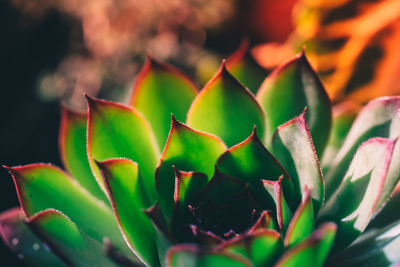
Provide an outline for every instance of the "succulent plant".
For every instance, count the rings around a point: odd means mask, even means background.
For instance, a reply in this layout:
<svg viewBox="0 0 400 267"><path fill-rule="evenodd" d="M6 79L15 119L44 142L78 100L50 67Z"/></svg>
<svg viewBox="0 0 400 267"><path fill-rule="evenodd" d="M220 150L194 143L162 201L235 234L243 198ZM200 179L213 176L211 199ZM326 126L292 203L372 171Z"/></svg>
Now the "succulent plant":
<svg viewBox="0 0 400 267"><path fill-rule="evenodd" d="M332 116L331 104L322 84L302 53L268 75L255 95L236 80L223 63L219 71L199 93L195 84L177 69L149 58L137 78L129 105L121 104L87 97L88 113L84 114L63 107L59 145L66 172L49 164L34 164L7 168L14 179L21 206L3 213L0 218L2 239L20 257L35 266L226 266L281 266L364 265L373 264L381 266L396 264L400 259L400 220L389 198L397 194L395 189L400 177L400 144L396 141L400 131L400 97L378 98L359 111L346 104L336 107ZM235 66L242 71L246 64L244 57L237 59L228 67L235 74Z"/></svg>

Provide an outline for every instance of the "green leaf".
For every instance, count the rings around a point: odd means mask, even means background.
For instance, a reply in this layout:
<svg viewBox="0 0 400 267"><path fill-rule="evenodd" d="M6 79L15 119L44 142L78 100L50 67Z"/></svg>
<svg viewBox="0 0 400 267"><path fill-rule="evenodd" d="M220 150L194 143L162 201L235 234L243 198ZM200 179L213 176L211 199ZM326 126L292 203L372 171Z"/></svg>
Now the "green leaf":
<svg viewBox="0 0 400 267"><path fill-rule="evenodd" d="M329 198L340 184L358 147L364 142L370 138L375 137L382 137L394 139L398 137L400 133L400 116L399 112L400 104L400 96L395 96L391 97L384 97L376 99L370 102L360 111L351 128L344 142L333 161L329 170L325 177L326 183L326 196Z"/></svg>
<svg viewBox="0 0 400 267"><path fill-rule="evenodd" d="M177 242L168 229L166 221L164 216L157 202L153 206L143 212L148 216L151 221L155 230L156 234L156 239L159 259L162 266L165 266L166 259L166 255L169 248L173 245L177 243Z"/></svg>
<svg viewBox="0 0 400 267"><path fill-rule="evenodd" d="M177 245L173 247L168 251L167 258L167 266L172 267L179 267L183 266L188 267L207 267L222 266L237 267L252 266L251 262L245 258L235 254L230 253L216 252L207 252L201 251L201 249L194 245L186 244L181 245Z"/></svg>
<svg viewBox="0 0 400 267"><path fill-rule="evenodd" d="M157 248L155 238L155 233L151 222L146 215L142 211L146 206L147 201L140 195L143 188L142 179L137 164L127 159L113 159L97 163L103 177L114 212L121 230L125 238L129 244L133 252L146 264L152 266L159 266L159 260L157 254Z"/></svg>
<svg viewBox="0 0 400 267"><path fill-rule="evenodd" d="M252 262L254 266L272 266L273 264L278 258L282 253L284 249L280 234L278 232L271 230L259 230L250 233L242 234L227 241L221 244L220 248L224 251L238 254L243 256L247 258Z"/></svg>
<svg viewBox="0 0 400 267"><path fill-rule="evenodd" d="M363 144L357 151L346 175L341 185L321 210L319 217L320 221L332 220L336 222L338 226L338 238L335 247L339 249L353 241L361 232L363 232L372 218L384 205L400 178L399 167L400 145L394 141L383 138L372 138Z"/></svg>
<svg viewBox="0 0 400 267"><path fill-rule="evenodd" d="M324 200L324 182L319 164L317 155L315 151L306 120L306 110L301 115L278 127L278 128L273 137L273 153L289 173L295 188L296 195L300 195L304 193L303 189L306 187L311 191L311 195L315 212L318 211Z"/></svg>
<svg viewBox="0 0 400 267"><path fill-rule="evenodd" d="M254 94L256 94L261 84L265 78L267 74L265 70L253 59L249 52L249 41L245 39L242 42L239 47L231 56L227 58L226 64L227 68L232 75L242 83Z"/></svg>
<svg viewBox="0 0 400 267"><path fill-rule="evenodd" d="M395 189L389 199L387 203L372 220L370 224L369 223L368 228L382 228L394 222L395 221L400 220L400 212L399 214L398 209L400 206L400 183L398 183Z"/></svg>
<svg viewBox="0 0 400 267"><path fill-rule="evenodd" d="M101 161L113 158L127 158L138 163L140 169L143 176L145 188L151 202L149 205L153 203L156 199L156 195L154 177L154 171L160 155L155 138L149 125L142 115L130 108L116 103L94 99L87 96L89 108L88 135L88 155L92 170L101 185L105 186L94 160Z"/></svg>
<svg viewBox="0 0 400 267"><path fill-rule="evenodd" d="M69 266L80 266L84 267L89 266L117 266L108 259L104 253L102 243L94 240L89 237L83 232L67 217L61 213L55 210L49 209L38 213L28 220L28 225L36 235L40 237L49 247L53 252Z"/></svg>
<svg viewBox="0 0 400 267"><path fill-rule="evenodd" d="M202 189L204 188L208 181L208 178L205 174L197 172L186 172L175 169L175 180L174 203L175 201L172 223L174 234L176 236L182 236L184 232L182 228L187 226L190 222L188 218L192 217L190 213L189 205L192 205L194 201L198 198Z"/></svg>
<svg viewBox="0 0 400 267"><path fill-rule="evenodd" d="M276 228L273 217L272 216L270 212L264 209L258 219L250 229L249 232L253 232L259 230L267 230L265 229L275 230Z"/></svg>
<svg viewBox="0 0 400 267"><path fill-rule="evenodd" d="M221 138L228 146L234 145L245 139L256 124L263 138L264 128L264 113L252 94L228 72L224 62L219 71L205 86L193 102L188 112L187 119L187 124L192 127L198 130L214 134Z"/></svg>
<svg viewBox="0 0 400 267"><path fill-rule="evenodd" d="M175 175L173 165L177 169L185 171L191 171L204 173L210 179L214 172L214 166L217 159L226 149L226 147L221 140L214 136L209 134L199 132L194 130L172 118L172 123L170 133L165 147L160 160L157 166L155 177L156 177L156 184L159 195L159 204L168 222L171 220L173 210L174 202Z"/></svg>
<svg viewBox="0 0 400 267"><path fill-rule="evenodd" d="M184 121L186 118L186 114L193 100L197 94L198 89L194 83L185 75L180 71L169 65L158 62L152 58L148 57L136 80L131 100L132 106L142 113L148 120L156 136L160 149L163 148L167 139L170 127L170 114L172 113L179 120Z"/></svg>
<svg viewBox="0 0 400 267"><path fill-rule="evenodd" d="M58 267L65 266L63 262L58 259L38 237L33 234L25 222L25 216L20 208L12 208L12 209L5 211L0 214L0 235L6 245L18 258L31 266L39 267L46 266L51 266Z"/></svg>
<svg viewBox="0 0 400 267"><path fill-rule="evenodd" d="M264 194L265 190L261 182L261 178L269 179L283 175L285 176L284 183L285 190L290 196L293 189L289 176L286 171L277 160L264 146L260 140L254 127L252 134L244 141L228 149L225 153L221 155L217 162L217 168L222 172L245 182L247 182L256 188L260 192Z"/></svg>
<svg viewBox="0 0 400 267"><path fill-rule="evenodd" d="M332 111L333 113L332 124L330 136L321 160L321 164L324 174L331 166L332 162L340 149L357 115L359 108L355 103L351 102L343 102L335 106L334 106Z"/></svg>
<svg viewBox="0 0 400 267"><path fill-rule="evenodd" d="M225 240L220 237L212 232L210 231L206 231L201 229L196 225L191 224L193 225L190 225L190 228L194 237L195 237L195 242L197 245L208 246L215 246L220 244L225 241Z"/></svg>
<svg viewBox="0 0 400 267"><path fill-rule="evenodd" d="M61 123L59 138L59 146L61 157L63 161L63 164L66 169L80 184L96 197L108 204L108 200L92 173L89 163L86 147L87 123L87 115L72 110L63 105L62 104Z"/></svg>
<svg viewBox="0 0 400 267"><path fill-rule="evenodd" d="M306 58L303 51L293 59L277 69L268 76L261 86L257 94L257 99L266 113L266 144L269 145L271 141L272 135L278 126L286 122L301 113L306 106L308 109L307 120L309 123L311 135L318 155L321 156L329 137L331 122L331 105L328 97L321 82Z"/></svg>
<svg viewBox="0 0 400 267"><path fill-rule="evenodd" d="M296 211L292 218L287 230L284 241L285 247L291 247L302 241L309 236L314 229L315 222L314 217L314 213L311 199L309 190L305 189L307 191L305 198L302 203Z"/></svg>
<svg viewBox="0 0 400 267"><path fill-rule="evenodd" d="M328 262L329 267L330 266L395 266L400 260L400 220L389 225L375 233L365 238L358 240L344 251L344 252L337 255Z"/></svg>
<svg viewBox="0 0 400 267"><path fill-rule="evenodd" d="M23 211L28 218L41 211L48 209L54 209L60 211L71 219L81 229L92 238L101 243L104 237L108 237L111 241L121 252L131 254L130 250L126 244L119 229L116 221L110 208L94 197L74 180L61 170L49 164L33 164L17 167L7 167L12 175Z"/></svg>
<svg viewBox="0 0 400 267"><path fill-rule="evenodd" d="M291 267L302 266L306 263L316 267L323 265L329 253L335 238L336 229L336 225L333 223L325 223L312 233L307 239L293 247L285 253L275 265L277 267Z"/></svg>
<svg viewBox="0 0 400 267"><path fill-rule="evenodd" d="M264 186L267 191L271 196L274 199L276 208L276 215L279 226L282 232L285 232L290 221L292 216L292 213L287 203L283 192L282 187L283 176L280 176L278 180L279 181L276 181L262 180Z"/></svg>

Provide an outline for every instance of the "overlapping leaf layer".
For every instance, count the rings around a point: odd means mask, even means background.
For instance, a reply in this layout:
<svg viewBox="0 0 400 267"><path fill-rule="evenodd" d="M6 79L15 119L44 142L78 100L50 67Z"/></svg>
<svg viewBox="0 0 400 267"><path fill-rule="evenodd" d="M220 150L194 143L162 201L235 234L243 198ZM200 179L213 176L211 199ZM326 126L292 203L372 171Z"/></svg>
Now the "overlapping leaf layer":
<svg viewBox="0 0 400 267"><path fill-rule="evenodd" d="M256 266L319 266L339 263L369 265L368 259L382 265L390 265L400 261L400 236L398 216L392 212L398 200L397 184L400 178L400 145L397 141L400 131L400 97L383 98L372 101L357 114L357 108L336 108L332 116L331 104L322 84L302 53L266 77L259 90L251 79L251 91L246 88L248 77L246 54L242 47L228 63L229 72L224 61L221 68L199 93L193 82L181 72L172 67L149 58L137 80L129 106L88 97L88 114L81 114L64 107L60 137L60 148L66 172L48 164L34 164L7 168L13 177L22 208L4 213L0 218L0 234L9 247L32 265L71 266Z"/></svg>

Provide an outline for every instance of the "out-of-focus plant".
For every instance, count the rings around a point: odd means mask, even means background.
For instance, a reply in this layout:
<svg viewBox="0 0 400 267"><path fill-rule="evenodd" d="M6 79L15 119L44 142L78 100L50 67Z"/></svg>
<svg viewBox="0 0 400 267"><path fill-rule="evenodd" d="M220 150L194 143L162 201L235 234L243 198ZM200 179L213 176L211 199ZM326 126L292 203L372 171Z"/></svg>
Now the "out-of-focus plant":
<svg viewBox="0 0 400 267"><path fill-rule="evenodd" d="M321 0L299 0L294 9L294 21L295 29L283 46L275 43L260 46L254 51L260 64L266 67L270 68L279 64L281 60L294 54L301 46L305 45L311 63L321 76L331 98L338 100L346 98L361 102L365 102L378 96L399 94L400 90L400 51L397 46L400 41L400 1L396 0L369 1L349 0L329 1ZM263 56L273 54L273 57Z"/></svg>
<svg viewBox="0 0 400 267"><path fill-rule="evenodd" d="M400 96L375 99L361 109L344 104L332 115L331 104L322 84L303 53L276 69L264 80L259 90L250 91L229 72L226 62L200 92L191 80L179 70L149 58L137 78L128 106L117 103L87 97L88 113L83 114L64 107L60 135L60 150L67 172L48 164L33 164L7 168L14 180L22 209L17 208L0 215L0 234L7 245L21 258L36 266L193 266L276 266L369 265L389 266L400 261L400 224L398 216L392 212L390 196L396 197L395 187L400 178ZM246 84L254 73L246 71L245 53L238 53L230 59L229 68ZM368 232L368 224L375 229Z"/></svg>
<svg viewBox="0 0 400 267"><path fill-rule="evenodd" d="M202 50L206 39L206 31L211 28L217 30L234 12L234 5L232 0L196 0L192 1L178 0L165 1L153 0L144 1L126 0L89 0L85 1L65 0L40 0L36 1L18 0L12 0L14 4L30 15L38 19L46 14L49 9L56 9L61 13L70 15L79 21L73 26L69 56L59 64L56 70L44 73L38 83L40 93L44 98L51 99L60 97L70 104L78 107L84 104L81 97L84 91L95 96L100 90L111 89L106 92L113 98L120 99L132 82L132 78L137 72L144 55L149 51L156 57L163 60L172 60L183 66L194 66L200 57L209 56L209 53Z"/></svg>

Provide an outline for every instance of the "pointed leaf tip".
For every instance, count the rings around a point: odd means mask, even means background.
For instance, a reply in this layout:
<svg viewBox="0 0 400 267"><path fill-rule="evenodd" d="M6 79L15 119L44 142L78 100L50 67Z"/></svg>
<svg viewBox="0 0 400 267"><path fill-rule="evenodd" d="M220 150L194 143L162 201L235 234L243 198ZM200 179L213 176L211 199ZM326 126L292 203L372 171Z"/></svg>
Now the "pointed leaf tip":
<svg viewBox="0 0 400 267"><path fill-rule="evenodd" d="M246 88L237 80L232 76L226 68L225 63L223 63L220 69L210 81L203 88L192 103L187 115L187 124L196 129L217 135L229 146L233 146L246 138L253 127L256 123L262 138L264 133L264 114L260 106L250 91Z"/></svg>
<svg viewBox="0 0 400 267"><path fill-rule="evenodd" d="M278 126L286 122L296 116L303 111L304 107L308 107L307 118L310 128L310 133L313 138L317 153L321 156L328 140L331 124L331 105L330 100L320 80L303 53L301 53L271 73L264 81L257 94L257 99L265 111L267 134L266 143L270 145L272 135Z"/></svg>
<svg viewBox="0 0 400 267"><path fill-rule="evenodd" d="M303 108L303 112L298 116L278 127L272 138L273 153L288 172L292 180L295 189L294 196L301 196L304 192L303 190L306 185L311 191L311 195L313 199L315 211L318 211L324 200L324 192L325 186L318 158L308 126L307 119L306 120L307 108Z"/></svg>
<svg viewBox="0 0 400 267"><path fill-rule="evenodd" d="M207 177L211 177L214 171L214 166L217 159L226 149L225 145L220 139L213 135L201 132L193 129L178 121L173 119L171 124L169 136L160 159L157 165L155 175L155 184L159 194L159 204L166 217L167 221L170 221L172 215L174 200L175 172L171 165L180 170L187 170L204 173Z"/></svg>
<svg viewBox="0 0 400 267"><path fill-rule="evenodd" d="M184 120L191 103L195 97L198 91L197 87L191 79L178 69L170 65L156 61L157 60L148 57L136 80L131 97L130 104L144 115L149 122L156 136L159 148L162 149L167 139L170 127L169 120L169 116L172 112L178 120Z"/></svg>
<svg viewBox="0 0 400 267"><path fill-rule="evenodd" d="M127 158L138 163L140 169L145 183L145 190L151 200L155 201L156 197L154 182L154 169L157 163L160 153L153 131L143 115L132 108L121 104L103 100L93 99L93 105L89 105L88 124L87 134L88 138L87 146L87 150L90 166L98 182L105 192L104 184L96 164L93 161L93 157L100 161L112 158Z"/></svg>

